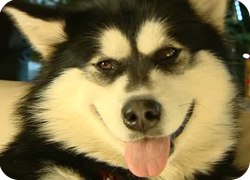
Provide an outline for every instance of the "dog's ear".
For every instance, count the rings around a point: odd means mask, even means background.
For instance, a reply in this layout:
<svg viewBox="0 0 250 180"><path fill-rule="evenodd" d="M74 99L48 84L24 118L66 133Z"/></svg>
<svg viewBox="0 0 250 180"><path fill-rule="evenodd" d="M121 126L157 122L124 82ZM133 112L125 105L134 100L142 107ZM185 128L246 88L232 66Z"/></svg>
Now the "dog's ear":
<svg viewBox="0 0 250 180"><path fill-rule="evenodd" d="M224 31L224 21L226 13L227 6L228 4L228 0L189 0L197 13L202 17L204 21L211 23L217 27L220 31Z"/></svg>
<svg viewBox="0 0 250 180"><path fill-rule="evenodd" d="M12 1L3 8L3 12L9 15L21 32L30 42L38 52L40 52L44 59L48 59L48 58L53 51L56 44L60 43L66 40L66 37L64 29L63 11L45 7L38 6L33 4L21 3L17 1Z"/></svg>

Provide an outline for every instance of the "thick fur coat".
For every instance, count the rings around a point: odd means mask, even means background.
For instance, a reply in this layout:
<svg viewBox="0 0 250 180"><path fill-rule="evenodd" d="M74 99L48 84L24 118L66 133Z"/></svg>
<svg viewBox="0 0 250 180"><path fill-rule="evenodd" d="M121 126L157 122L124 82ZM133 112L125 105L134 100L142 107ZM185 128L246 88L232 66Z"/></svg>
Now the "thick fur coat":
<svg viewBox="0 0 250 180"><path fill-rule="evenodd" d="M104 180L108 179L123 180L143 179L154 180L228 180L239 176L246 170L249 156L244 150L248 141L245 135L248 131L242 129L243 124L249 124L246 117L244 121L241 109L241 91L230 65L233 61L229 50L224 32L224 19L227 0L83 0L75 9L56 9L15 2L9 3L4 9L27 39L41 55L43 59L43 67L34 84L16 106L14 121L19 130L12 139L1 152L0 165L4 172L15 180ZM155 143L161 139L166 140L166 148L169 152L166 165L158 168L151 165L146 166L143 158L141 167L150 167L147 172L135 167L135 159L127 157L132 148L131 144L155 144L153 156L163 142ZM142 119L136 113L149 106L144 104L150 101L150 108ZM124 112L127 106L136 112L129 117ZM243 159L238 153L245 154L247 158Z"/></svg>

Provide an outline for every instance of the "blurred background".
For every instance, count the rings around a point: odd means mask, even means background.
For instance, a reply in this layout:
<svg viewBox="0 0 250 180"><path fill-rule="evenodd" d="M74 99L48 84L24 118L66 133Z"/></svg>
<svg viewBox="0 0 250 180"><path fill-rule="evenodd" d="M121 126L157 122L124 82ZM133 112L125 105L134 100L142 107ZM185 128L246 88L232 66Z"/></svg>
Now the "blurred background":
<svg viewBox="0 0 250 180"><path fill-rule="evenodd" d="M41 66L40 60L39 56L21 35L17 29L13 25L9 19L4 13L0 13L0 79L4 80L25 81L30 81L35 78ZM235 57L235 61L232 65L237 69L236 74L240 79L242 84L245 88L246 108L250 110L250 22L249 13L244 5L239 2L235 0L228 0L229 4L226 19L226 32L229 38L234 44L231 50ZM81 0L18 0L21 1L26 1L37 4L48 6L74 6L75 3Z"/></svg>

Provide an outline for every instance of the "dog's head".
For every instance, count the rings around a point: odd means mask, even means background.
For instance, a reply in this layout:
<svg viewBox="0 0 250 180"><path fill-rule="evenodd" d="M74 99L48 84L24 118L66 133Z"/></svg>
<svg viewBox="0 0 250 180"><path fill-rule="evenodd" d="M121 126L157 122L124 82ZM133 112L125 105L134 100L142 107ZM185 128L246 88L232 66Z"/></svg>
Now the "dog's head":
<svg viewBox="0 0 250 180"><path fill-rule="evenodd" d="M85 0L75 9L64 10L46 9L35 6L31 6L13 3L5 7L4 11L12 17L21 31L41 54L44 60L44 67L35 86L41 89L29 94L38 98L37 103L31 108L38 120L46 122L39 129L52 141L61 142L65 148L73 148L79 153L85 153L89 156L114 165L129 167L132 172L139 176L153 176L158 175L162 172L161 176L171 178L191 177L194 172L199 171L205 173L209 171L213 164L223 158L223 153L232 146L234 133L233 126L232 102L237 94L226 64L229 60L227 50L224 44L223 35L226 0L129 0ZM124 152L126 163L123 161Z"/></svg>

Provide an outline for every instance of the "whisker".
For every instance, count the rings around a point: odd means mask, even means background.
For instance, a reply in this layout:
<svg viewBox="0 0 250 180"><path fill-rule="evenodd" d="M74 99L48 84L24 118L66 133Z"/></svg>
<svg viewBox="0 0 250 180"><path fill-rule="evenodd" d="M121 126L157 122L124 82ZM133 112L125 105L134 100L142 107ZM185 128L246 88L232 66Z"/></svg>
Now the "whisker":
<svg viewBox="0 0 250 180"><path fill-rule="evenodd" d="M193 103L187 103L179 105L180 107L192 104Z"/></svg>
<svg viewBox="0 0 250 180"><path fill-rule="evenodd" d="M109 173L111 174L115 172L115 170L119 169L118 168L118 166L117 166Z"/></svg>

